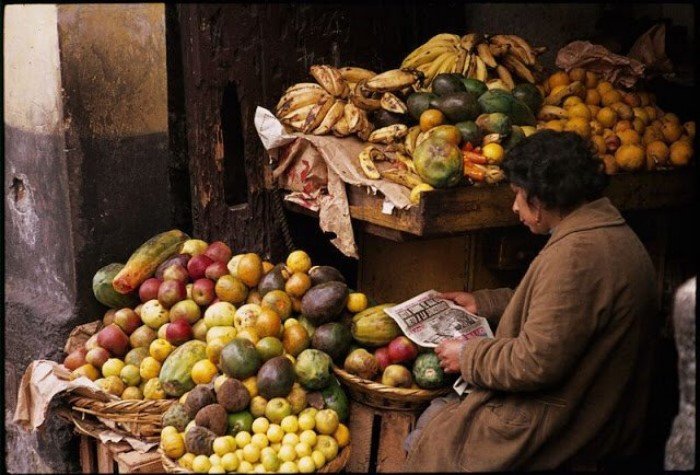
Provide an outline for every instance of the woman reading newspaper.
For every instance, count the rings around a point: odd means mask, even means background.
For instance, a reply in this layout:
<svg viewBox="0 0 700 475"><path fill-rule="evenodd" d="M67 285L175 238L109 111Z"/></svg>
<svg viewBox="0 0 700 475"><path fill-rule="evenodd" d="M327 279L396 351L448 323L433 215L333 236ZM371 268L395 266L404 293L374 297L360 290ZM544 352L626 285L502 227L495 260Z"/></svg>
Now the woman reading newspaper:
<svg viewBox="0 0 700 475"><path fill-rule="evenodd" d="M650 385L652 347L657 309L654 268L645 248L610 201L601 195L608 181L600 161L593 156L587 143L575 133L542 131L523 140L508 155L502 164L515 195L512 209L534 234L550 234L549 240L532 263L517 288L446 293L442 296L487 319L496 330L493 338L442 341L435 350L445 371L458 373L474 389L462 400L455 396L434 401L419 419L416 429L406 440L408 470L442 472L561 469L593 469L625 461L639 446Z"/></svg>

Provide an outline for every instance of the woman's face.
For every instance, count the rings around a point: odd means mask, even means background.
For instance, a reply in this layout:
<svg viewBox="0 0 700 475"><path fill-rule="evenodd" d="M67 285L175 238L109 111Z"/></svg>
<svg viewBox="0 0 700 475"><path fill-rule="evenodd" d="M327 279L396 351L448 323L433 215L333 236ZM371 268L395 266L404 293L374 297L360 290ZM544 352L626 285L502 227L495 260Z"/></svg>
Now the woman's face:
<svg viewBox="0 0 700 475"><path fill-rule="evenodd" d="M511 188L515 193L515 198L513 204L512 209L522 223L529 228L532 233L537 234L547 234L550 230L548 225L542 219L543 211L539 205L537 199L534 199L532 205L528 203L525 190L515 185L511 184Z"/></svg>

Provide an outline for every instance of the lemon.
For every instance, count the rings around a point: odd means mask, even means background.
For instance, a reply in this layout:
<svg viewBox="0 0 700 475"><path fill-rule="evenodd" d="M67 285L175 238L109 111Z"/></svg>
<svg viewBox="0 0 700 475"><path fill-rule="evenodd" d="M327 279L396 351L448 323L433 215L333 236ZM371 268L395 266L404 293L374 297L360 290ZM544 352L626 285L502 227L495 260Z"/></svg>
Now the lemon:
<svg viewBox="0 0 700 475"><path fill-rule="evenodd" d="M298 468L300 473L313 473L316 469L316 465L310 454L300 458L297 463Z"/></svg>
<svg viewBox="0 0 700 475"><path fill-rule="evenodd" d="M252 426L252 431L257 434L265 434L268 429L270 424L268 419L264 417L258 417L253 421Z"/></svg>
<svg viewBox="0 0 700 475"><path fill-rule="evenodd" d="M286 265L292 273L298 272L307 273L310 269L312 265L310 256L306 252L302 250L297 250L289 254L286 261Z"/></svg>
<svg viewBox="0 0 700 475"><path fill-rule="evenodd" d="M499 143L493 142L486 145L482 148L482 155L487 158L488 163L496 165L500 164L503 160L504 154L504 149Z"/></svg>
<svg viewBox="0 0 700 475"><path fill-rule="evenodd" d="M281 464L279 471L281 473L297 473L300 471L299 470L296 464L292 461L286 461Z"/></svg>
<svg viewBox="0 0 700 475"><path fill-rule="evenodd" d="M299 429L298 418L294 415L288 415L283 418L280 424L281 427L285 433L296 433Z"/></svg>
<svg viewBox="0 0 700 475"><path fill-rule="evenodd" d="M368 305L368 300L367 296L363 293L359 292L354 292L349 294L347 304L347 310L353 313L357 313L362 311L366 309Z"/></svg>
<svg viewBox="0 0 700 475"><path fill-rule="evenodd" d="M121 371L125 365L123 361L117 358L109 358L103 365L101 369L104 377L106 378L110 376L119 376Z"/></svg>
<svg viewBox="0 0 700 475"><path fill-rule="evenodd" d="M278 452L278 457L284 462L290 462L296 459L296 454L295 447L290 444L282 444Z"/></svg>
<svg viewBox="0 0 700 475"><path fill-rule="evenodd" d="M204 360L201 360L195 363L192 368L191 373L192 380L197 384L207 384L213 380L217 373L218 369L215 364L208 359Z"/></svg>
<svg viewBox="0 0 700 475"><path fill-rule="evenodd" d="M264 433L254 433L251 439L251 444L252 444L256 446L260 449L262 449L269 446L269 441L266 434Z"/></svg>
<svg viewBox="0 0 700 475"><path fill-rule="evenodd" d="M416 204L420 202L421 193L434 190L432 186L426 183L420 183L414 187L411 191L409 196L411 203Z"/></svg>
<svg viewBox="0 0 700 475"><path fill-rule="evenodd" d="M243 454L244 460L252 464L258 461L260 457L260 448L256 445L251 443L243 447Z"/></svg>
<svg viewBox="0 0 700 475"><path fill-rule="evenodd" d="M192 462L192 470L196 473L207 473L211 467L211 463L209 459L206 455L197 455Z"/></svg>
<svg viewBox="0 0 700 475"><path fill-rule="evenodd" d="M162 363L167 357L174 349L173 345L165 339L161 338L158 338L152 342L149 347L149 353L151 357Z"/></svg>

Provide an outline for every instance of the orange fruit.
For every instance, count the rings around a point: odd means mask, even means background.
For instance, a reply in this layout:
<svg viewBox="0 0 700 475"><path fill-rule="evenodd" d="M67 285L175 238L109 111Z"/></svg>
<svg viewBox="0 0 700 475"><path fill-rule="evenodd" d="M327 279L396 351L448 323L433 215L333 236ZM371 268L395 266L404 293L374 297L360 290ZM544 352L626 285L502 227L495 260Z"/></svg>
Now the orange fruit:
<svg viewBox="0 0 700 475"><path fill-rule="evenodd" d="M285 283L285 290L290 296L297 297L302 297L311 286L311 279L306 273L302 272L294 272Z"/></svg>
<svg viewBox="0 0 700 475"><path fill-rule="evenodd" d="M262 338L270 336L278 336L282 327L282 320L278 313L270 308L263 308L257 318L254 327L258 335Z"/></svg>
<svg viewBox="0 0 700 475"><path fill-rule="evenodd" d="M445 140L457 146L461 143L462 139L462 135L459 129L453 125L444 124L435 127L430 130L430 137L440 138Z"/></svg>
<svg viewBox="0 0 700 475"><path fill-rule="evenodd" d="M669 147L662 141L654 141L647 145L646 150L646 163L648 171L656 168L660 165L662 166L668 164L669 154Z"/></svg>
<svg viewBox="0 0 700 475"><path fill-rule="evenodd" d="M639 135L635 130L630 128L631 129L626 129L621 131L616 134L620 139L622 145L633 144L641 144L641 139Z"/></svg>
<svg viewBox="0 0 700 475"><path fill-rule="evenodd" d="M594 117L596 116L599 111L600 111L601 107L597 105L593 105L589 104L588 107L591 112L591 116Z"/></svg>
<svg viewBox="0 0 700 475"><path fill-rule="evenodd" d="M608 128L604 128L603 131L603 138L607 139L609 137L615 135L615 134L612 129Z"/></svg>
<svg viewBox="0 0 700 475"><path fill-rule="evenodd" d="M444 114L440 111L436 109L426 109L421 115L419 121L421 131L426 132L432 128L442 124L445 122L445 118Z"/></svg>
<svg viewBox="0 0 700 475"><path fill-rule="evenodd" d="M599 80L598 75L595 73L590 71L586 71L585 78L585 84L586 88L592 89L597 87Z"/></svg>
<svg viewBox="0 0 700 475"><path fill-rule="evenodd" d="M591 105L596 105L600 104L601 99L600 95L596 89L590 88L592 89L587 89L586 94L585 103Z"/></svg>
<svg viewBox="0 0 700 475"><path fill-rule="evenodd" d="M666 142L670 144L677 141L683 133L683 128L679 123L671 121L665 121L662 127L662 132L665 138Z"/></svg>
<svg viewBox="0 0 700 475"><path fill-rule="evenodd" d="M646 114L650 121L653 121L658 118L659 114L656 108L652 106L648 106L644 107L639 107L644 110Z"/></svg>
<svg viewBox="0 0 700 475"><path fill-rule="evenodd" d="M625 92L622 94L622 98L623 102L631 107L638 107L641 105L641 101L639 97L636 93L632 92Z"/></svg>
<svg viewBox="0 0 700 475"><path fill-rule="evenodd" d="M290 354L295 357L304 350L308 348L310 344L310 338L306 329L300 324L293 324L284 329L283 337L282 341L285 352Z"/></svg>
<svg viewBox="0 0 700 475"><path fill-rule="evenodd" d="M645 165L645 154L644 150L641 146L634 144L626 144L628 145L623 145L618 148L615 153L615 160L620 168L626 171L634 171L642 169Z"/></svg>
<svg viewBox="0 0 700 475"><path fill-rule="evenodd" d="M604 129L602 125L598 121L594 119L589 122L589 124L591 127L591 132L593 135L597 135L602 136Z"/></svg>
<svg viewBox="0 0 700 475"><path fill-rule="evenodd" d="M689 138L694 138L695 136L695 122L693 121L688 121L683 124L683 127Z"/></svg>
<svg viewBox="0 0 700 475"><path fill-rule="evenodd" d="M652 121L651 120L645 108L639 107L634 107L633 109L634 117L635 119L639 118L638 119L642 120L645 125L650 123Z"/></svg>
<svg viewBox="0 0 700 475"><path fill-rule="evenodd" d="M692 145L685 141L679 141L674 143L670 147L670 161L673 166L677 167L684 166L688 165L693 155L693 150Z"/></svg>
<svg viewBox="0 0 700 475"><path fill-rule="evenodd" d="M239 279L231 275L224 275L218 279L215 285L215 293L218 298L223 301L238 305L244 302L248 295L248 289L244 283Z"/></svg>
<svg viewBox="0 0 700 475"><path fill-rule="evenodd" d="M572 82L574 81L578 81L582 82L585 81L586 73L586 71L582 68L573 68L568 74L569 77Z"/></svg>
<svg viewBox="0 0 700 475"><path fill-rule="evenodd" d="M576 117L581 117L585 119L590 121L591 117L591 112L585 104L581 103L580 102L570 107L568 111L569 113L569 118Z"/></svg>
<svg viewBox="0 0 700 475"><path fill-rule="evenodd" d="M608 81L600 81L596 87L598 93L602 96L609 91L613 90L613 85Z"/></svg>
<svg viewBox="0 0 700 475"><path fill-rule="evenodd" d="M660 119L664 122L671 122L676 124L680 124L680 120L676 114L672 113L668 112L670 113L665 113Z"/></svg>
<svg viewBox="0 0 700 475"><path fill-rule="evenodd" d="M288 294L281 290L272 290L264 295L262 299L261 306L263 309L268 308L276 312L282 320L284 320L291 316L292 310L292 303Z"/></svg>
<svg viewBox="0 0 700 475"><path fill-rule="evenodd" d="M632 123L628 120L620 120L614 125L613 129L616 133L620 132L624 130L631 129L632 127Z"/></svg>
<svg viewBox="0 0 700 475"><path fill-rule="evenodd" d="M597 154L602 157L605 153L606 151L606 146L605 139L600 135L595 135L591 137L591 138Z"/></svg>
<svg viewBox="0 0 700 475"><path fill-rule="evenodd" d="M589 138L591 134L591 128L588 120L584 118L580 117L571 117L564 125L564 130L574 132L578 134L584 138Z"/></svg>
<svg viewBox="0 0 700 475"><path fill-rule="evenodd" d="M617 112L619 119L624 120L631 120L635 117L633 109L628 105L622 102L618 102L611 105L612 108Z"/></svg>
<svg viewBox="0 0 700 475"><path fill-rule="evenodd" d="M292 304L292 308L293 312L298 313L302 313L302 303L301 298L290 296L290 297Z"/></svg>
<svg viewBox="0 0 700 475"><path fill-rule="evenodd" d="M637 133L641 135L643 134L646 127L645 124L641 118L635 117L633 121L632 122L633 128Z"/></svg>
<svg viewBox="0 0 700 475"><path fill-rule="evenodd" d="M567 86L572 82L566 72L562 71L559 71L552 74L548 79L548 84L551 91L554 91L556 87L561 86Z"/></svg>
<svg viewBox="0 0 700 475"><path fill-rule="evenodd" d="M601 123L604 127L608 128L612 128L614 126L618 119L617 113L613 109L609 107L602 107L596 115L596 120Z"/></svg>
<svg viewBox="0 0 700 475"><path fill-rule="evenodd" d="M642 139L642 143L646 146L653 142L660 141L664 141L665 138L661 130L655 127L646 127Z"/></svg>
<svg viewBox="0 0 700 475"><path fill-rule="evenodd" d="M617 102L620 102L622 98L621 93L615 89L611 89L601 94L601 101L604 106L608 106Z"/></svg>
<svg viewBox="0 0 700 475"><path fill-rule="evenodd" d="M604 163L605 169L606 174L610 175L614 174L618 172L619 168L614 156L610 154L605 154L602 158Z"/></svg>
<svg viewBox="0 0 700 475"><path fill-rule="evenodd" d="M577 96L573 95L568 97L563 101L563 107L568 109L569 108L575 105L583 103L582 99Z"/></svg>
<svg viewBox="0 0 700 475"><path fill-rule="evenodd" d="M562 131L564 130L564 126L563 121L559 120L550 120L544 124L544 128L561 132Z"/></svg>
<svg viewBox="0 0 700 475"><path fill-rule="evenodd" d="M640 99L640 105L643 106L647 106L651 105L649 93L644 91L638 93L638 95Z"/></svg>

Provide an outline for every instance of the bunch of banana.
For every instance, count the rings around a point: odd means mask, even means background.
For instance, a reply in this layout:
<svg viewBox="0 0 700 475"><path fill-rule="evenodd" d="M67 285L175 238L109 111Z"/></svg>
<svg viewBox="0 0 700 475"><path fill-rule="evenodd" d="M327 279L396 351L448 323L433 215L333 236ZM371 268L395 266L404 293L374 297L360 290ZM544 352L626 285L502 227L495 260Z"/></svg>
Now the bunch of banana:
<svg viewBox="0 0 700 475"><path fill-rule="evenodd" d="M363 68L355 67L336 68L329 65L312 65L309 72L317 82L298 83L287 89L276 106L276 115L280 121L295 131L309 134L320 135L332 133L340 138L355 134L363 141L369 140L374 128L366 112L383 109L396 114L407 114L406 103L396 95L408 92L419 86L423 76L420 72L408 69L396 69L379 74ZM377 143L385 143L403 137L387 131L377 134Z"/></svg>
<svg viewBox="0 0 700 475"><path fill-rule="evenodd" d="M527 82L536 83L537 77L543 68L537 61L537 56L545 52L546 48L534 48L518 35L483 35L479 33L470 33L460 37L454 34L441 33L435 36L409 54L401 64L401 68L414 68L424 74L423 90L428 90L435 76L442 73L459 73L469 78L475 78L488 84L489 80L500 80L509 90L516 84L513 75Z"/></svg>

